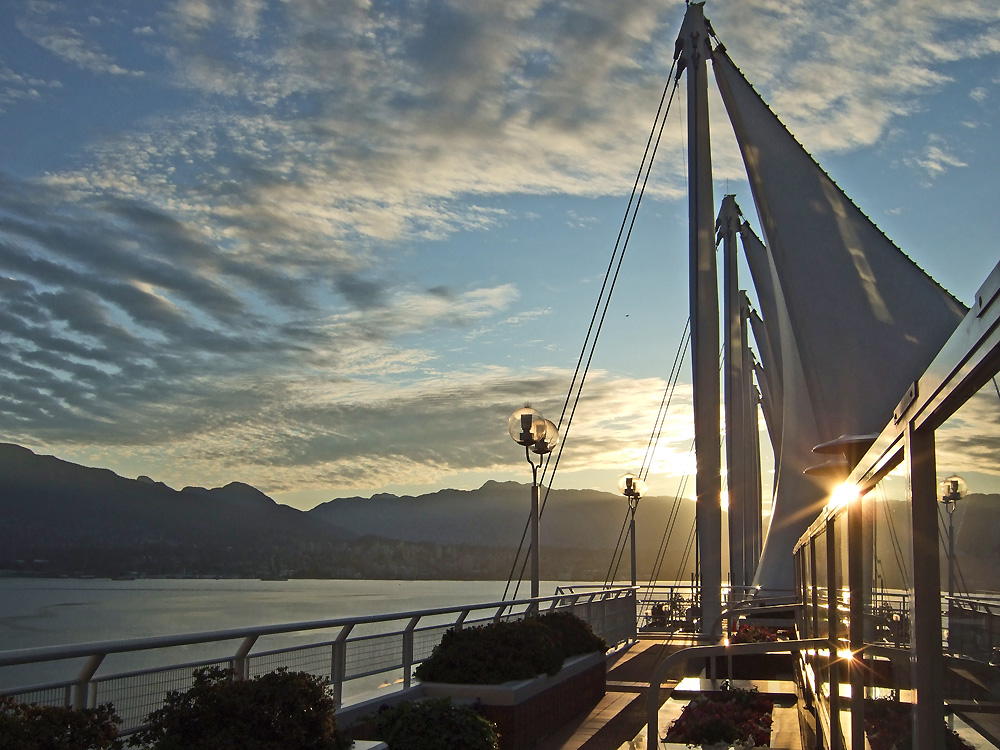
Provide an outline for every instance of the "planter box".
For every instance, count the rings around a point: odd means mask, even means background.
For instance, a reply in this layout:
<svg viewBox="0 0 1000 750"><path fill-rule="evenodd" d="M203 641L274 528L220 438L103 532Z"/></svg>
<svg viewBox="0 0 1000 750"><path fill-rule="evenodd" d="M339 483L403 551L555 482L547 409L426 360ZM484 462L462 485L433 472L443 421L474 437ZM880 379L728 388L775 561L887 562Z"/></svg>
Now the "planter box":
<svg viewBox="0 0 1000 750"><path fill-rule="evenodd" d="M791 653L774 653L770 654L737 654L732 656L732 679L747 680L768 680L791 679L793 675L793 658ZM717 661L717 675L722 678L728 678L728 657L720 657Z"/></svg>
<svg viewBox="0 0 1000 750"><path fill-rule="evenodd" d="M603 653L595 652L565 660L560 672L553 676L545 675L528 680L510 682L498 685L478 685L423 682L420 686L426 697L449 697L455 702L478 704L484 716L497 725L501 750L527 750L538 741L560 728L575 716L593 707L604 697L606 690L606 659Z"/></svg>

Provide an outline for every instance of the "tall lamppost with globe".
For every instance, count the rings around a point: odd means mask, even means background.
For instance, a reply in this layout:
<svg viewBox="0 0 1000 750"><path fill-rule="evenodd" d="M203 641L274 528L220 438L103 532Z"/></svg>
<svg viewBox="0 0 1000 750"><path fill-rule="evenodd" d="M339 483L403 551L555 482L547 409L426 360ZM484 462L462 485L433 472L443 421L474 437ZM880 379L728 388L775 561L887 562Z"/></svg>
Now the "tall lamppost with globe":
<svg viewBox="0 0 1000 750"><path fill-rule="evenodd" d="M638 502L647 489L645 482L636 475L629 473L620 478L618 484L619 489L626 498L629 504L630 516L630 527L629 534L631 542L631 584L634 588L637 584L636 564L635 514Z"/></svg>
<svg viewBox="0 0 1000 750"><path fill-rule="evenodd" d="M530 512L531 548L531 598L535 599L539 597L539 503L539 489L537 473L545 455L549 453L559 444L560 436L556 425L542 416L537 410L526 407L513 412L508 421L508 431L512 439L519 444L524 446L526 458L532 469L531 508ZM537 465L532 458L532 454L539 456Z"/></svg>
<svg viewBox="0 0 1000 750"><path fill-rule="evenodd" d="M948 516L948 605L949 649L952 641L951 631L953 608L953 599L955 591L955 582L954 515L958 502L967 492L967 483L961 476L953 475L940 482L939 487L940 502L945 505Z"/></svg>

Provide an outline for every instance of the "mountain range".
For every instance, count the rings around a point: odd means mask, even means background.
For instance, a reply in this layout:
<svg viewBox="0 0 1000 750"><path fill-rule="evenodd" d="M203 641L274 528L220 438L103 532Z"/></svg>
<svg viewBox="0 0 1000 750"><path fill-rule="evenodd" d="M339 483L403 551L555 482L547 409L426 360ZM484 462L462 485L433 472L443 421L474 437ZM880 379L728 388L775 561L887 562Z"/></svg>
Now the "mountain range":
<svg viewBox="0 0 1000 750"><path fill-rule="evenodd" d="M8 574L165 575L289 575L315 577L413 577L497 578L507 575L527 519L531 486L510 482L487 482L476 490L444 490L420 496L377 495L333 499L306 512L282 505L250 485L234 482L220 488L185 487L179 491L147 477L124 478L107 469L85 467L15 445L0 443L0 569ZM550 490L540 525L543 577L554 579L604 577L623 526L627 504L622 496L596 490ZM672 516L674 533L660 569L662 579L688 574L679 561L693 527L694 505L671 498L649 497L641 500L637 513L640 578L648 578ZM619 579L628 576L628 553L619 568Z"/></svg>

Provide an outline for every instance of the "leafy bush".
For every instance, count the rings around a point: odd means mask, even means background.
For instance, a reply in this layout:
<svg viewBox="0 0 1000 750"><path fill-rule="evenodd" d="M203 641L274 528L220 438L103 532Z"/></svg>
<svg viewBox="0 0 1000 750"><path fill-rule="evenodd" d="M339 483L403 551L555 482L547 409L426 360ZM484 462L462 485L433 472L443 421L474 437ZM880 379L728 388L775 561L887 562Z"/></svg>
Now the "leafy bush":
<svg viewBox="0 0 1000 750"><path fill-rule="evenodd" d="M419 680L469 684L496 684L514 680L529 679L544 673L552 675L559 671L565 658L576 654L607 650L607 643L594 634L587 623L568 613L549 613L543 616L447 631L428 659L416 668L415 675Z"/></svg>
<svg viewBox="0 0 1000 750"><path fill-rule="evenodd" d="M65 708L19 703L9 696L0 696L0 739L4 750L103 750L118 749L124 747L118 736L118 725L122 723L111 704L104 704L95 709L76 710Z"/></svg>
<svg viewBox="0 0 1000 750"><path fill-rule="evenodd" d="M700 696L692 700L683 710L680 717L672 723L663 742L684 743L694 745L707 745L719 743L751 742L755 745L769 745L772 719L773 702L756 691L732 688L728 682L723 682L723 692L709 696Z"/></svg>
<svg viewBox="0 0 1000 750"><path fill-rule="evenodd" d="M389 750L438 750L442 748L461 748L465 750L495 750L499 747L494 725L469 706L452 704L449 698L444 698L415 702L404 702L394 707L381 710L373 719L373 737L387 743Z"/></svg>
<svg viewBox="0 0 1000 750"><path fill-rule="evenodd" d="M563 659L578 655L596 651L607 652L609 647L603 638L595 634L588 623L568 612L557 612L544 613L538 620L552 632L557 644L561 648Z"/></svg>
<svg viewBox="0 0 1000 750"><path fill-rule="evenodd" d="M493 623L488 625L447 631L428 659L417 667L415 674L418 679L425 681L477 684L493 684L532 678L543 673L556 674L562 666L561 652L549 630L534 617L519 621Z"/></svg>
<svg viewBox="0 0 1000 750"><path fill-rule="evenodd" d="M348 750L352 743L341 736L337 728L334 701L327 692L322 679L305 673L278 670L249 680L233 680L233 671L216 667L194 671L194 686L186 691L170 691L163 707L147 716L148 728L129 738L130 746L146 746L154 750Z"/></svg>

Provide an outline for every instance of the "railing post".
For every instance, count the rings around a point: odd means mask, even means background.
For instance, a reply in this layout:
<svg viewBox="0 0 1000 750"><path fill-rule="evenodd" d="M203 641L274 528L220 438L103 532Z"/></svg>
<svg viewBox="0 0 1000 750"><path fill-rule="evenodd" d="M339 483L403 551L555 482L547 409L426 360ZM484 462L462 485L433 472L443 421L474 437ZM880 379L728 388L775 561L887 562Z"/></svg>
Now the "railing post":
<svg viewBox="0 0 1000 750"><path fill-rule="evenodd" d="M465 620L470 613L470 609L465 609L460 613L453 626L456 631L460 631L462 628Z"/></svg>
<svg viewBox="0 0 1000 750"><path fill-rule="evenodd" d="M420 619L420 614L411 618L405 629L403 635L402 652L402 660L404 673L403 678L404 689L411 687L411 671L413 663L413 636L415 628Z"/></svg>
<svg viewBox="0 0 1000 750"><path fill-rule="evenodd" d="M253 635L244 639L235 655L233 665L236 680L244 680L249 679L249 661L247 657L258 637L259 636Z"/></svg>
<svg viewBox="0 0 1000 750"><path fill-rule="evenodd" d="M92 708L91 702L93 700L90 694L89 687L90 681L96 673L106 655L104 654L95 654L89 657L80 673L74 686L73 693L72 707L76 709Z"/></svg>
<svg viewBox="0 0 1000 750"><path fill-rule="evenodd" d="M335 708L339 709L342 705L343 693L343 684L346 678L347 638L354 626L352 623L343 626L340 632L332 645L331 668L331 680L333 684L333 695Z"/></svg>

